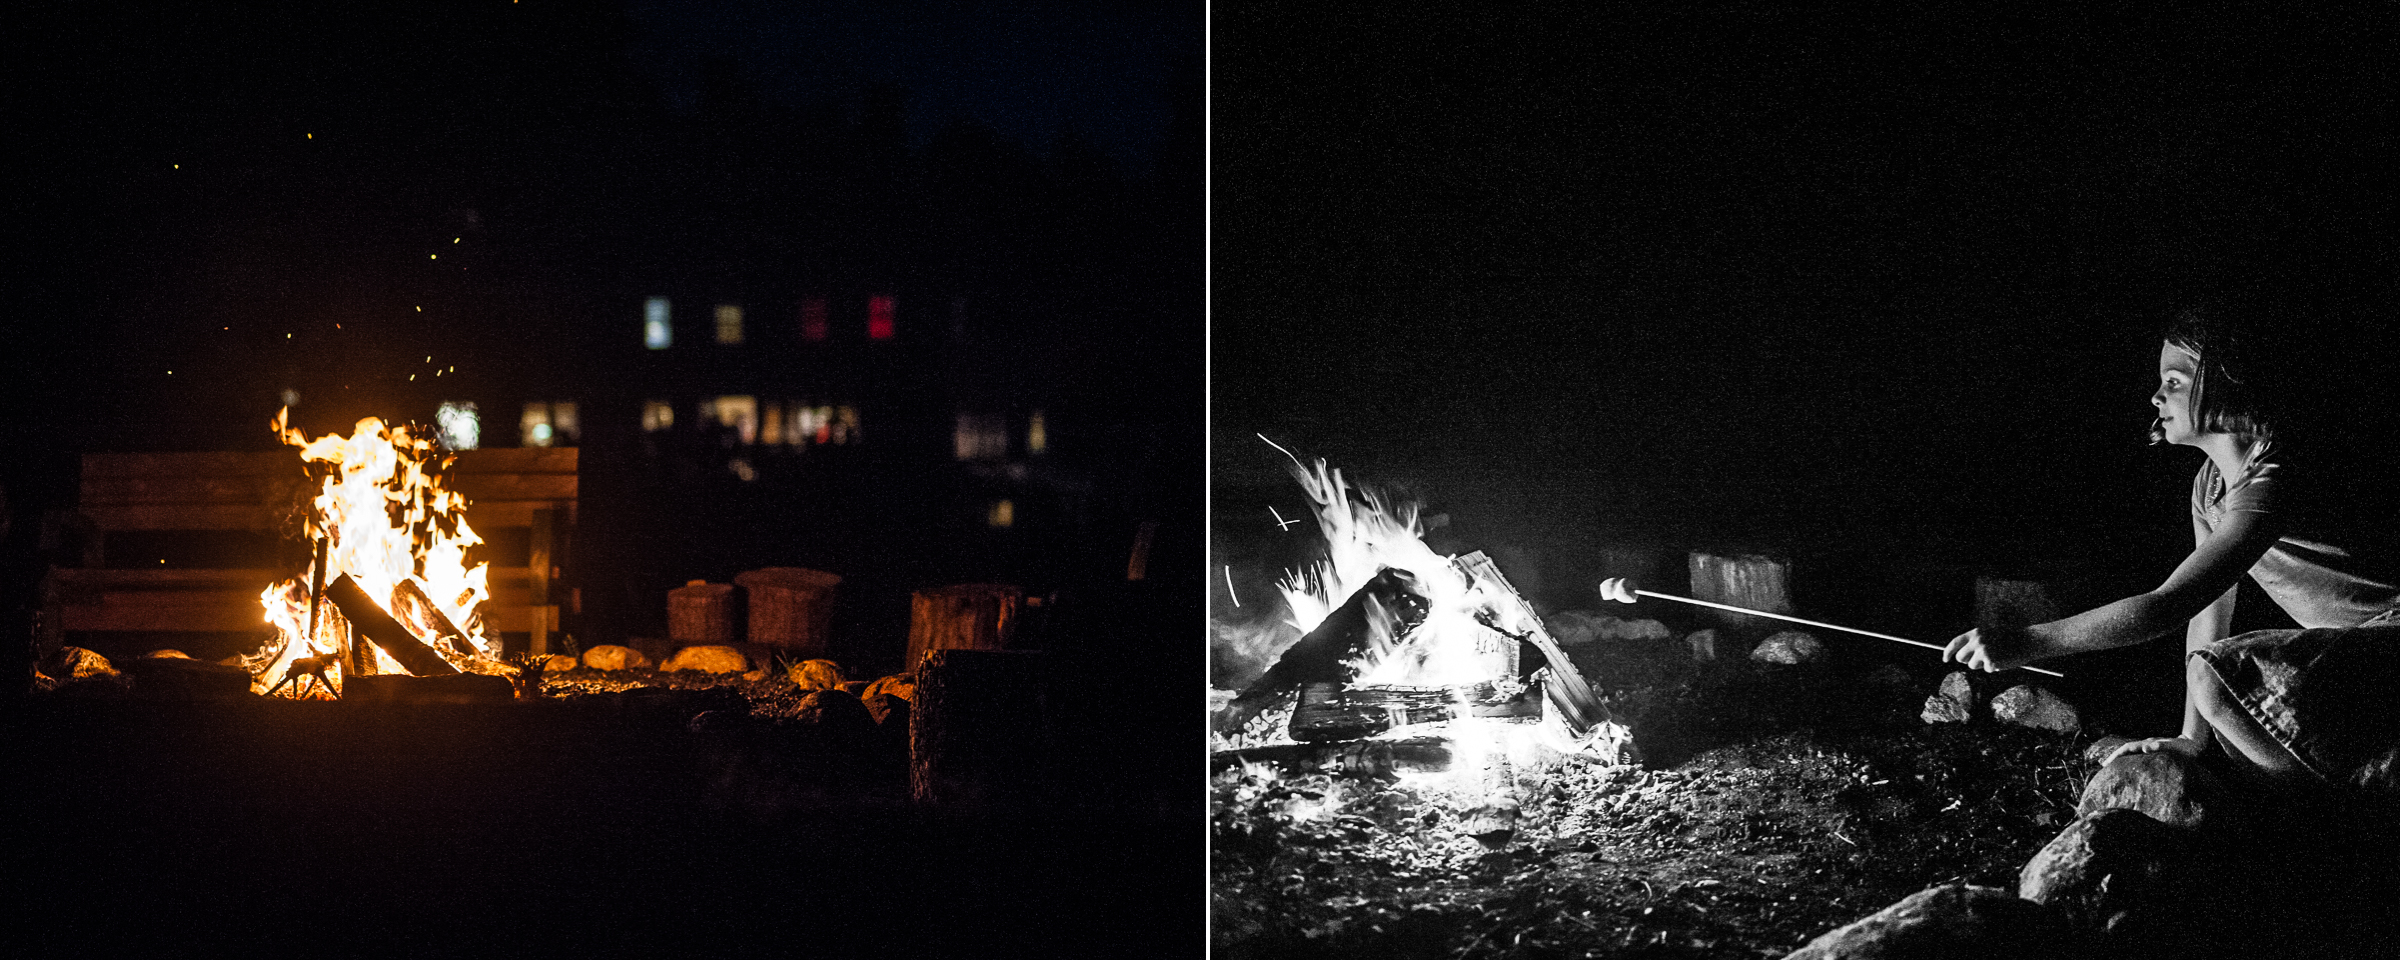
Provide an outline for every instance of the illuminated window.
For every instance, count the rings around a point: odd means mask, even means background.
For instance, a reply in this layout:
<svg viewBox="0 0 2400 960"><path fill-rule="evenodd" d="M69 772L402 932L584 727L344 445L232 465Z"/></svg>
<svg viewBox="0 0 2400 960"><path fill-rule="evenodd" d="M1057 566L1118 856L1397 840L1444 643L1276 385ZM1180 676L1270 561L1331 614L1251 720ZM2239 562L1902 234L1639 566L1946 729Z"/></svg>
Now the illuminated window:
<svg viewBox="0 0 2400 960"><path fill-rule="evenodd" d="M478 449L480 437L478 407L473 401L444 401L438 405L436 416L441 444L447 449L457 451Z"/></svg>
<svg viewBox="0 0 2400 960"><path fill-rule="evenodd" d="M576 402L570 401L558 401L551 404L551 420L554 439L578 444L580 437L578 410Z"/></svg>
<svg viewBox="0 0 2400 960"><path fill-rule="evenodd" d="M813 428L810 432L813 442L821 445L831 443L833 436L833 423L834 419L833 408L828 406L817 406L811 412Z"/></svg>
<svg viewBox="0 0 2400 960"><path fill-rule="evenodd" d="M893 338L895 330L894 314L895 310L895 301L892 296L878 295L870 298L869 303L868 336L873 340L887 340Z"/></svg>
<svg viewBox="0 0 2400 960"><path fill-rule="evenodd" d="M549 403L533 402L524 406L520 421L520 444L525 447L551 447L553 442L554 432Z"/></svg>
<svg viewBox="0 0 2400 960"><path fill-rule="evenodd" d="M668 299L661 297L652 297L645 302L644 319L644 341L647 349L662 350L669 348L672 340L670 318L670 305Z"/></svg>
<svg viewBox="0 0 2400 960"><path fill-rule="evenodd" d="M717 423L732 430L739 443L746 445L756 443L758 431L758 407L755 397L746 395L730 395L717 397L713 404L713 412Z"/></svg>
<svg viewBox="0 0 2400 960"><path fill-rule="evenodd" d="M674 418L671 404L665 401L645 400L642 414L641 427L644 432L661 432L673 428Z"/></svg>
<svg viewBox="0 0 2400 960"><path fill-rule="evenodd" d="M1030 415L1027 433L1026 449L1029 454L1042 454L1046 448L1046 425L1043 411L1035 410Z"/></svg>
<svg viewBox="0 0 2400 960"><path fill-rule="evenodd" d="M759 441L764 444L777 445L784 443L785 408L783 404L770 402L762 408Z"/></svg>
<svg viewBox="0 0 2400 960"><path fill-rule="evenodd" d="M988 525L994 528L1008 528L1013 526L1014 516L1013 501L1006 499L995 501L991 506L988 517Z"/></svg>
<svg viewBox="0 0 2400 960"><path fill-rule="evenodd" d="M716 343L725 344L739 344L743 342L743 310L739 305L723 304L715 308Z"/></svg>
<svg viewBox="0 0 2400 960"><path fill-rule="evenodd" d="M802 321L802 335L805 340L814 342L826 340L829 332L828 305L824 298L810 298L803 301L801 317Z"/></svg>
<svg viewBox="0 0 2400 960"><path fill-rule="evenodd" d="M1007 455L1008 439L1005 419L995 415L963 412L957 415L954 430L954 451L956 460L964 461L1000 459Z"/></svg>
<svg viewBox="0 0 2400 960"><path fill-rule="evenodd" d="M858 440L860 432L859 415L854 407L842 406L835 411L836 422L833 429L833 442L837 444L847 444Z"/></svg>

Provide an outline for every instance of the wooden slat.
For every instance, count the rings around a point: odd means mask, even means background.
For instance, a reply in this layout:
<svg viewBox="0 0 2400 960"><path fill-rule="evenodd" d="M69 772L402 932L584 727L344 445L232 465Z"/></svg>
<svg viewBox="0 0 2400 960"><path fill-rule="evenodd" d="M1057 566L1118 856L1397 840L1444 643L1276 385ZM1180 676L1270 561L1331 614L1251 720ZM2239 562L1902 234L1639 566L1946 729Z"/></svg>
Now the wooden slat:
<svg viewBox="0 0 2400 960"><path fill-rule="evenodd" d="M213 503L260 504L279 494L307 488L305 478L296 473L290 477L280 480L257 476L214 475L125 477L85 477L80 486L80 496L83 504L160 503Z"/></svg>
<svg viewBox="0 0 2400 960"><path fill-rule="evenodd" d="M271 451L223 451L137 454L113 453L85 454L82 458L83 477L267 476L301 472L301 463L294 448Z"/></svg>
<svg viewBox="0 0 2400 960"><path fill-rule="evenodd" d="M229 589L241 584L254 584L253 592L276 580L282 579L271 569L66 569L58 571L59 581L68 588L113 589L137 589L159 591Z"/></svg>
<svg viewBox="0 0 2400 960"><path fill-rule="evenodd" d="M210 632L269 629L260 605L253 597L246 606L224 603L121 603L62 606L64 628L71 631L121 631Z"/></svg>
<svg viewBox="0 0 2400 960"><path fill-rule="evenodd" d="M264 505L202 504L102 504L86 504L81 510L103 531L200 530L273 530L276 515Z"/></svg>
<svg viewBox="0 0 2400 960"><path fill-rule="evenodd" d="M454 476L454 489L468 497L471 504L487 500L572 500L578 496L578 478L575 474L533 473L462 473Z"/></svg>
<svg viewBox="0 0 2400 960"><path fill-rule="evenodd" d="M573 474L578 470L579 448L496 448L465 451L458 454L453 469L461 474L490 473L532 473Z"/></svg>

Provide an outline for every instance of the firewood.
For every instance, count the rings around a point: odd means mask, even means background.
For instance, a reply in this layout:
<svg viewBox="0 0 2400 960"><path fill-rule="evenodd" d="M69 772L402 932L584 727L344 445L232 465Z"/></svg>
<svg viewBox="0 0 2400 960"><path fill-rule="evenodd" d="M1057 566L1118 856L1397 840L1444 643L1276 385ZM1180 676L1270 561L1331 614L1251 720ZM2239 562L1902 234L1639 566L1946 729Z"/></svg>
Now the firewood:
<svg viewBox="0 0 2400 960"><path fill-rule="evenodd" d="M447 643L462 656L480 656L478 649L462 630L425 594L420 584L414 578L404 578L393 588L392 605L394 610L423 628L419 633L430 633L435 640Z"/></svg>
<svg viewBox="0 0 2400 960"><path fill-rule="evenodd" d="M1288 727L1292 740L1309 742L1357 739L1376 735L1396 726L1445 720L1462 715L1507 716L1523 712L1519 702L1524 687L1512 684L1507 690L1491 682L1462 687L1346 687L1338 682L1304 684Z"/></svg>
<svg viewBox="0 0 2400 960"><path fill-rule="evenodd" d="M418 676L439 676L457 674L458 670L381 608L345 573L326 587L325 595L352 625L355 632L390 654L410 674Z"/></svg>
<svg viewBox="0 0 2400 960"><path fill-rule="evenodd" d="M1486 597L1486 624L1503 633L1532 644L1544 655L1549 675L1543 686L1545 703L1557 712L1571 734L1581 736L1612 720L1605 706L1572 662L1549 635L1541 620L1488 558L1480 551L1458 558L1454 563Z"/></svg>
<svg viewBox="0 0 2400 960"><path fill-rule="evenodd" d="M1453 758L1449 742L1437 739L1415 739L1395 741L1365 740L1358 741L1261 746L1215 753L1211 759L1212 771L1222 771L1246 762L1267 764L1295 773L1322 771L1354 777L1384 777L1402 773L1437 773L1449 770Z"/></svg>
<svg viewBox="0 0 2400 960"><path fill-rule="evenodd" d="M1220 717L1219 730L1236 731L1291 690L1312 683L1338 683L1351 678L1350 664L1379 644L1388 644L1412 630L1424 620L1429 605L1419 580L1407 571L1386 566L1357 590L1318 625L1282 653L1274 665L1237 695Z"/></svg>

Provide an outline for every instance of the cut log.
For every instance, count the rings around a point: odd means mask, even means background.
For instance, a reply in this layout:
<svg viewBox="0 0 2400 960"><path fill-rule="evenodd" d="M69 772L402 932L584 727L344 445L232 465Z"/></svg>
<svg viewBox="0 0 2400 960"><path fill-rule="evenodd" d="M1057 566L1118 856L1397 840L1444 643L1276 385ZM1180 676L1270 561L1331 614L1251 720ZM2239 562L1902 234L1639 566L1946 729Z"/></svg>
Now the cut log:
<svg viewBox="0 0 2400 960"><path fill-rule="evenodd" d="M834 591L843 578L835 574L803 568L777 567L744 572L733 579L747 594L749 642L766 645L799 659L823 659L831 657L830 628Z"/></svg>
<svg viewBox="0 0 2400 960"><path fill-rule="evenodd" d="M1051 755L1045 718L1044 661L1040 653L950 649L932 651L917 671L917 699L911 714L910 792L918 802L943 806L1036 801L1040 788L1050 779L1045 758Z"/></svg>
<svg viewBox="0 0 2400 960"><path fill-rule="evenodd" d="M1429 606L1422 583L1410 572L1386 566L1309 632L1282 653L1270 668L1238 694L1219 717L1218 729L1229 733L1239 729L1291 691L1312 683L1341 683L1351 679L1350 663L1380 646L1388 646L1422 622Z"/></svg>
<svg viewBox="0 0 2400 960"><path fill-rule="evenodd" d="M442 676L459 673L431 647L425 644L379 606L345 573L327 586L325 593L351 624L355 632L390 654L409 673L418 676Z"/></svg>
<svg viewBox="0 0 2400 960"><path fill-rule="evenodd" d="M695 581L669 592L669 641L675 645L698 645L729 644L735 642L734 585Z"/></svg>
<svg viewBox="0 0 2400 960"><path fill-rule="evenodd" d="M1449 770L1453 755L1449 741L1436 739L1415 739L1395 741L1360 741L1262 746L1221 752L1211 755L1212 771L1222 771L1246 762L1272 765L1289 772L1300 773L1323 771L1353 777L1383 777L1404 773L1437 773Z"/></svg>
<svg viewBox="0 0 2400 960"><path fill-rule="evenodd" d="M1485 597L1490 627L1531 644L1546 658L1548 677L1542 685L1545 701L1573 736L1585 736L1612 719L1595 691L1549 635L1544 624L1492 562L1480 551L1458 558L1454 563Z"/></svg>
<svg viewBox="0 0 2400 960"><path fill-rule="evenodd" d="M1771 613L1792 614L1793 608L1789 585L1789 563L1774 557L1756 554L1721 555L1696 551L1689 555L1690 587L1694 598ZM1718 621L1728 626L1759 628L1771 624L1770 620L1745 614L1711 610Z"/></svg>
<svg viewBox="0 0 2400 960"><path fill-rule="evenodd" d="M1446 720L1466 713L1479 716L1504 716L1522 711L1519 702L1523 687L1515 687L1515 694L1489 683L1463 687L1346 687L1336 681L1304 684L1288 728L1292 739L1303 742L1335 741L1373 736L1397 726Z"/></svg>
<svg viewBox="0 0 2400 960"><path fill-rule="evenodd" d="M911 670L931 653L942 650L1004 650L1009 646L1023 602L1022 588L1013 585L993 584L962 584L916 591L912 596L911 621L903 665Z"/></svg>
<svg viewBox="0 0 2400 960"><path fill-rule="evenodd" d="M481 656L480 651L466 635L431 599L414 578L404 578L394 587L391 609L398 614L395 618L412 627L412 632L421 636L431 635L435 641L447 644L460 655L470 657Z"/></svg>

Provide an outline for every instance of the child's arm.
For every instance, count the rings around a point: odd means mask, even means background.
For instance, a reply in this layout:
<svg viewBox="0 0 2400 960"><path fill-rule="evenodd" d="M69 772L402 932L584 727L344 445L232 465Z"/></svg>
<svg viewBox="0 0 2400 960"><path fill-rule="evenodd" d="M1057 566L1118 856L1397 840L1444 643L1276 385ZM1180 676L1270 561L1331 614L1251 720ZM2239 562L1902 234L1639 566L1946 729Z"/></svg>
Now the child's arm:
<svg viewBox="0 0 2400 960"><path fill-rule="evenodd" d="M2198 620L2222 602L2222 615L2229 624L2231 601L2226 596L2237 582L2280 536L2281 524L2274 513L2232 510L2158 588L2056 621L2008 632L1972 630L1953 639L1944 653L1947 659L1988 671L2007 669L2038 659L2128 646L2165 634L2181 623ZM2187 641L2197 641L2200 622L2187 629ZM2210 641L2221 638L2223 626L2215 626Z"/></svg>

